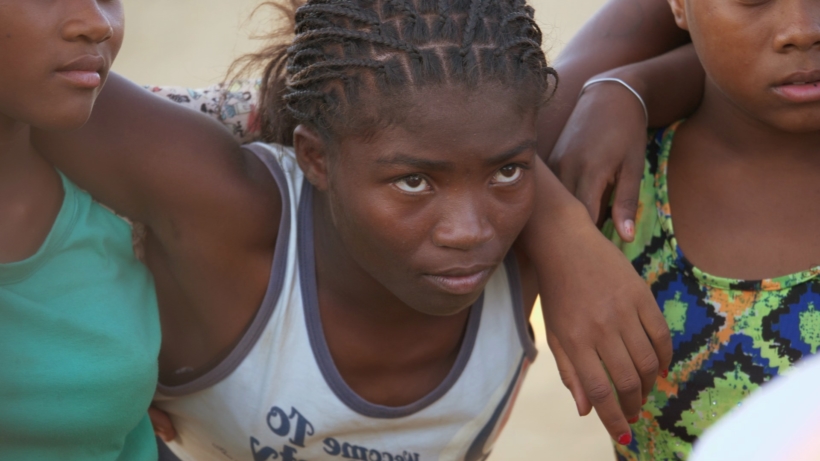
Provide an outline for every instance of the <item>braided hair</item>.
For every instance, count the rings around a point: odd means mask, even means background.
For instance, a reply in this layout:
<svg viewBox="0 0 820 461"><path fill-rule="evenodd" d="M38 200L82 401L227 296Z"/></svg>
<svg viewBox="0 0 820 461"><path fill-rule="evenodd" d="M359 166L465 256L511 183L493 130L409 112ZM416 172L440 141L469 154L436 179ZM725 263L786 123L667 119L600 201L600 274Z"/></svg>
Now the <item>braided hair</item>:
<svg viewBox="0 0 820 461"><path fill-rule="evenodd" d="M439 85L474 87L482 83L495 83L522 93L522 99L536 108L546 101L551 82L557 83L557 74L548 64L541 48L542 32L534 20L534 10L523 0L306 0L279 0L289 3L265 2L285 13L290 21L286 27L296 36L280 30L270 36L276 40L263 51L244 57L244 70L259 66L264 67L259 110L263 139L269 142L292 145L293 131L298 124L306 124L327 138L357 129L374 129L375 125L390 123L389 111L401 106L399 100L426 86Z"/></svg>

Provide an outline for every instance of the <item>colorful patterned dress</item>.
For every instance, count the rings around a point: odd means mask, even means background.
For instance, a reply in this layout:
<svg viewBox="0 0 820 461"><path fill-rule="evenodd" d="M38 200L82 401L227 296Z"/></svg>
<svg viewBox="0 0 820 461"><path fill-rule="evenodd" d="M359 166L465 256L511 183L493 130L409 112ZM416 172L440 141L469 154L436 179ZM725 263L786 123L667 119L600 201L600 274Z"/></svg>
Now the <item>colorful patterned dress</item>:
<svg viewBox="0 0 820 461"><path fill-rule="evenodd" d="M718 419L741 403L744 398L773 377L783 373L802 357L816 353L820 344L820 267L773 279L749 281L721 278L703 272L689 262L677 246L667 192L667 164L677 124L651 135L640 194L635 240L632 244L620 241L610 221L604 230L631 261L650 286L671 330L674 349L673 359L667 379L659 379L642 410L640 421L633 425L633 442L628 446L616 446L617 460L665 461L686 459L698 437Z"/></svg>

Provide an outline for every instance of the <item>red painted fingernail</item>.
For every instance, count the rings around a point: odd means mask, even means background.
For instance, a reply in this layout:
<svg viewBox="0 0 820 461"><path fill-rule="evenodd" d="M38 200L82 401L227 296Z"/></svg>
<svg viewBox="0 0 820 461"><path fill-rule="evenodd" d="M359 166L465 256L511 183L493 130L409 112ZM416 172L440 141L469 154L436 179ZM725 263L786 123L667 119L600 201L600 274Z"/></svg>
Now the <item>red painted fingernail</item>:
<svg viewBox="0 0 820 461"><path fill-rule="evenodd" d="M643 398L642 403L642 405L646 405L646 404L648 400L647 398Z"/></svg>
<svg viewBox="0 0 820 461"><path fill-rule="evenodd" d="M618 443L625 446L630 444L632 440L632 436L631 433L626 433L621 435L618 439Z"/></svg>
<svg viewBox="0 0 820 461"><path fill-rule="evenodd" d="M666 379L668 376L669 371L667 370L663 370L660 375L661 375L662 378Z"/></svg>
<svg viewBox="0 0 820 461"><path fill-rule="evenodd" d="M638 422L639 418L639 416L635 416L634 418L628 420L629 425L630 424L634 424Z"/></svg>

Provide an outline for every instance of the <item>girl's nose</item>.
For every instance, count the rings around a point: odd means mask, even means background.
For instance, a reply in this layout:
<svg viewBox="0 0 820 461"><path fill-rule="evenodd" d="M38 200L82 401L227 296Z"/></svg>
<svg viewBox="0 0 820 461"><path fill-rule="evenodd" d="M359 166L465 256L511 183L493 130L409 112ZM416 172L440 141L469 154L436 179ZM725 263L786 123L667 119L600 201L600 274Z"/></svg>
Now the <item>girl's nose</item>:
<svg viewBox="0 0 820 461"><path fill-rule="evenodd" d="M67 0L72 5L67 5L66 11L70 11L62 26L62 35L64 40L71 41L83 40L93 43L101 43L106 41L112 37L114 33L114 22L118 19L111 17L111 14L101 7L100 3L111 3L111 0Z"/></svg>
<svg viewBox="0 0 820 461"><path fill-rule="evenodd" d="M780 28L775 36L774 44L775 50L779 52L799 51L807 51L820 44L820 6L815 0L789 0L782 2L782 6L778 13L781 17L777 19Z"/></svg>
<svg viewBox="0 0 820 461"><path fill-rule="evenodd" d="M472 200L452 201L443 214L441 219L434 229L433 238L434 244L441 247L463 250L471 250L488 242L494 238L495 230L488 219L482 204Z"/></svg>

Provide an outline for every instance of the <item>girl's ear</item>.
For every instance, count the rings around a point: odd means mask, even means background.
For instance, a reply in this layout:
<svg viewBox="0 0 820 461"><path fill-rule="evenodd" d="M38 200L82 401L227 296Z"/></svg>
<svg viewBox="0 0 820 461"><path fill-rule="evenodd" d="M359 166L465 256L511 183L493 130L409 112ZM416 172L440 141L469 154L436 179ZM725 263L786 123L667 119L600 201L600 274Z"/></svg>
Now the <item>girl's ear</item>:
<svg viewBox="0 0 820 461"><path fill-rule="evenodd" d="M307 180L320 191L326 191L328 188L328 153L327 144L321 136L317 134L314 130L304 125L300 124L294 129L294 147L297 161Z"/></svg>
<svg viewBox="0 0 820 461"><path fill-rule="evenodd" d="M668 0L676 22L679 28L689 31L688 23L686 15L686 0Z"/></svg>

